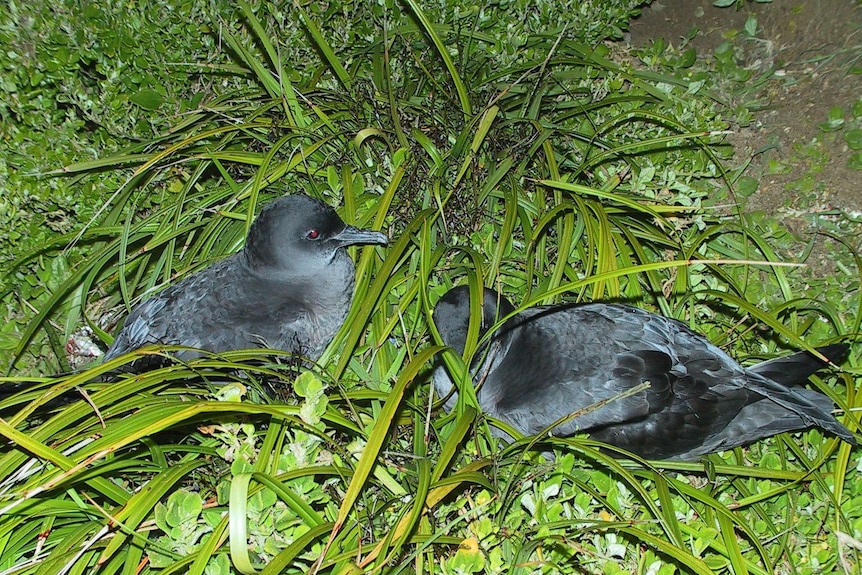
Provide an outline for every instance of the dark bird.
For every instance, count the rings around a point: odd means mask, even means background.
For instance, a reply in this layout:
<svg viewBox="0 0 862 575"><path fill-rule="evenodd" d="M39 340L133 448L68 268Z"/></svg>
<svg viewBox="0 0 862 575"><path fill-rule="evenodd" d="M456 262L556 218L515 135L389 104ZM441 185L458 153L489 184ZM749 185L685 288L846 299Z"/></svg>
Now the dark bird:
<svg viewBox="0 0 862 575"><path fill-rule="evenodd" d="M854 435L830 414L834 404L826 395L800 386L825 363L805 351L744 368L706 339L678 321L626 305L585 304L531 307L511 317L477 350L470 369L477 384L477 399L482 410L528 436L537 434L563 418L648 382L649 388L571 418L552 430L552 435L565 436L584 431L595 439L650 459L696 460L701 455L741 446L783 432L819 427L855 446ZM458 353L464 353L470 317L469 286L451 289L436 305L433 316L443 342ZM499 320L515 311L514 306L494 290L484 288L480 338ZM443 406L450 411L457 400L457 390L444 365L439 365L432 374L436 393L447 398ZM850 349L845 343L821 347L817 350L836 364L846 358Z"/></svg>
<svg viewBox="0 0 862 575"><path fill-rule="evenodd" d="M331 207L307 195L289 195L277 199L262 210L251 226L243 249L161 291L134 308L103 359L108 360L149 344L173 344L215 352L256 347L265 347L298 353L310 359L318 358L341 325L349 310L355 279L354 265L344 247L357 244L387 244L388 238L382 233L346 225ZM193 350L176 352L178 359L188 360L201 354Z"/></svg>

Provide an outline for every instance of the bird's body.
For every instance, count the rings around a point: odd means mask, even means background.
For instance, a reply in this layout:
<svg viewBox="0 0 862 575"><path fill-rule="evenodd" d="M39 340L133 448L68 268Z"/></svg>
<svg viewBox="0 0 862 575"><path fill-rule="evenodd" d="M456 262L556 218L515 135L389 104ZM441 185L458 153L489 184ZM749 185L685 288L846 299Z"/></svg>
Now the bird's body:
<svg viewBox="0 0 862 575"><path fill-rule="evenodd" d="M477 353L471 370L481 382L476 394L481 409L527 435L540 433L556 421L581 410L585 411L552 430L553 435L564 436L583 431L600 440L648 458L689 460L705 454L747 444L778 433L817 426L854 444L853 435L829 413L833 402L818 392L797 387L824 364L805 351L745 369L713 344L678 321L625 305L588 304L531 307L508 319ZM469 289L464 285L447 293L438 303L433 316L444 343L463 353L469 321ZM485 289L481 333L485 332L498 320L514 311L514 307L492 290ZM436 393L446 397L455 385L442 365L434 371ZM847 356L847 345L839 344L821 349L834 362ZM646 381L650 385L645 391L614 399ZM448 410L454 405L454 393L445 403ZM612 400L591 411L587 408Z"/></svg>
<svg viewBox="0 0 862 575"><path fill-rule="evenodd" d="M306 195L291 195L280 198L264 208L251 227L245 246L241 251L187 277L144 301L132 311L103 359L108 360L148 344L176 345L194 348L177 352L176 357L186 360L199 355L198 349L214 352L257 347L265 347L297 353L311 359L319 357L340 326L349 311L354 283L354 265L343 247L355 244L386 244L385 234L347 226L329 206Z"/></svg>

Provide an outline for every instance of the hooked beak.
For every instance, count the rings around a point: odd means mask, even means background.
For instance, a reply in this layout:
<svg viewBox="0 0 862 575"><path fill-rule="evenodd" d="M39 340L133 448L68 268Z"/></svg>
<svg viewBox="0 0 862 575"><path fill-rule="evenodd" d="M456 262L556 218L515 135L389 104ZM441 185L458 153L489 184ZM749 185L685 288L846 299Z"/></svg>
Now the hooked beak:
<svg viewBox="0 0 862 575"><path fill-rule="evenodd" d="M373 244L380 245L387 245L389 238L383 233L367 229L361 229L347 224L343 230L332 238L338 242L340 246Z"/></svg>

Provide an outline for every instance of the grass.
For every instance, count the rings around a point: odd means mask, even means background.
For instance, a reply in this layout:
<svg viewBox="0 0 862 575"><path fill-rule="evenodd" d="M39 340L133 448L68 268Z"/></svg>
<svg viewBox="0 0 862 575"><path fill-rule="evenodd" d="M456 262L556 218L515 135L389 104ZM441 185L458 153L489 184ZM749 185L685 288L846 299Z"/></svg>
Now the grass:
<svg viewBox="0 0 862 575"><path fill-rule="evenodd" d="M448 416L434 403L428 379L435 361L463 370L463 360L438 345L431 319L433 304L452 284L466 282L499 287L519 305L558 301L627 301L684 321L742 359L751 361L860 333L858 281L836 299L807 290L798 269L775 252L779 231L736 211L722 212L704 204L707 197L730 200L737 175L723 165L722 122L709 102L687 95L685 81L618 64L606 48L540 25L520 32L518 52L506 52L507 38L493 15L467 11L453 15L411 2L361 21L371 39L350 50L334 43L341 15L297 8L293 13L307 44L291 49L317 57L300 70L276 38L282 15L241 4L235 19L220 22L225 57L216 70L241 79L243 89L211 98L155 137L105 158L79 161L58 171L68 177L108 172L118 184L93 220L20 255L9 268L21 276L49 269L50 293L32 312L9 357L17 366L3 382L29 384L0 402L0 432L10 443L0 454L0 572L5 573L591 573L854 573L862 529L862 485L858 452L816 431L779 437L691 464L614 459L586 437L540 439L558 455L552 463L530 448L534 437L499 446L468 392ZM257 209L274 196L300 191L323 198L339 208L346 221L390 232L390 246L357 249L357 293L349 318L316 366L304 371L277 350L242 350L102 382L99 376L135 359L132 355L57 378L46 374L67 368L63 342L82 324L107 343L113 320L154 290L237 249ZM859 350L843 370L812 382L836 401L851 429ZM51 399L72 390L81 400L53 409Z"/></svg>

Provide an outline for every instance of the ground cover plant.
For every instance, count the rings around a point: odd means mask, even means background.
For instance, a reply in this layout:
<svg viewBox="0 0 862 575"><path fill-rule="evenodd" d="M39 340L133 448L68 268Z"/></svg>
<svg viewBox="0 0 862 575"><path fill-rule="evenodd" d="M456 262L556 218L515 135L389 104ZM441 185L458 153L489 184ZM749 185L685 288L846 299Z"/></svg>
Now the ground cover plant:
<svg viewBox="0 0 862 575"><path fill-rule="evenodd" d="M248 6L194 20L212 52L195 74L220 85L167 107L157 87L122 91L154 133L136 132L99 158L78 157L58 170L61 184L104 182L99 203L61 233L43 236L7 263L14 280L3 288L10 321L5 387L28 384L0 401L0 432L7 441L0 455L0 572L11 573L716 573L792 573L855 572L862 535L862 461L857 450L814 431L776 438L690 464L615 459L588 438L525 438L510 445L497 444L466 386L458 409L446 416L430 392L429 371L440 360L463 372L463 360L440 346L430 314L435 300L456 282L495 286L519 305L561 301L624 301L681 319L741 359L753 361L860 333L859 256L836 248L856 277L845 284L812 284L781 250L784 233L775 222L744 216L734 205L741 171L728 164L727 123L694 79L673 73L692 65L688 56L657 52L653 68L628 63L600 40L617 35L635 6L632 2L466 5L407 2L346 10L337 5ZM55 377L69 367L66 342L109 341L114 323L150 292L237 249L259 206L275 196L302 190L338 206L344 221L388 232L391 245L357 250L357 292L348 321L314 367L273 350L235 351L102 382L99 378L155 348ZM843 369L812 383L832 398L852 430L859 346Z"/></svg>

